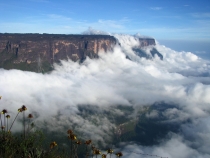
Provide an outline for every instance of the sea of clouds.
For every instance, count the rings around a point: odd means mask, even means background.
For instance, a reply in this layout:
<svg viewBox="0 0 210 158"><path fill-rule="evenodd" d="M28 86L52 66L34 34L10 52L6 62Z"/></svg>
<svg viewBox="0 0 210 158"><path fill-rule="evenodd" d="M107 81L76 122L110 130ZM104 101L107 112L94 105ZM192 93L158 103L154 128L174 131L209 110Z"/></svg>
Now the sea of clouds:
<svg viewBox="0 0 210 158"><path fill-rule="evenodd" d="M28 113L35 113L34 121L41 127L47 128L53 131L62 131L65 133L68 128L74 127L74 129L81 132L81 138L88 139L99 140L103 142L112 139L112 129L117 126L111 120L102 114L108 111L114 115L124 116L123 112L115 108L116 105L131 106L136 109L144 105L150 105L156 102L163 101L167 103L173 103L174 106L164 111L153 111L153 117L158 117L163 114L167 121L180 124L180 132L176 133L172 133L158 145L150 146L141 146L134 142L120 144L124 157L134 158L139 157L146 157L140 154L153 154L173 158L202 157L206 158L210 156L210 72L210 62L202 59L190 52L178 52L157 43L155 47L163 56L163 61L156 55L151 61L136 55L132 48L138 45L138 36L112 34L117 38L121 45L115 46L111 52L99 52L99 59L91 59L87 58L83 63L68 61L61 61L61 65L54 65L54 71L44 74L14 70L8 70L0 69L0 94L2 98L0 102L1 109L6 108L9 112L13 120L17 112L17 109L24 105L28 108ZM14 130L22 130L22 125L17 122L14 127ZM85 114L87 110L78 110L82 108L86 108L92 111L94 115ZM144 49L148 54L152 47L148 47ZM135 112L132 115L124 117L135 117ZM43 119L45 123L42 125Z"/></svg>

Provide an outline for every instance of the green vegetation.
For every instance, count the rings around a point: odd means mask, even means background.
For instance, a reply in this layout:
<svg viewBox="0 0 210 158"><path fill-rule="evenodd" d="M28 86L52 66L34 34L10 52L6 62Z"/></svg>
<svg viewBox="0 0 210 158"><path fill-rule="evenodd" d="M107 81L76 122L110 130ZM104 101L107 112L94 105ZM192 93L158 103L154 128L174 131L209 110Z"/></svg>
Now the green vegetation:
<svg viewBox="0 0 210 158"><path fill-rule="evenodd" d="M108 149L106 153L102 153L98 148L94 146L92 140L78 140L76 134L71 130L66 131L68 135L66 138L69 143L68 151L62 147L62 145L57 144L56 141L50 141L52 142L45 141L45 137L43 133L39 130L34 130L34 123L32 122L33 116L32 114L28 114L28 117L25 117L27 108L24 105L20 108L19 108L16 116L11 125L8 124L8 119L10 119L10 115L7 115L7 110L3 109L0 115L1 130L0 135L0 157L5 158L15 158L19 157L26 158L63 158L88 157L99 157L106 158L108 154L112 158L113 149ZM18 116L22 114L23 116L22 122L23 124L23 132L21 133L12 134L11 130ZM118 157L121 157L123 154L120 152L114 154Z"/></svg>

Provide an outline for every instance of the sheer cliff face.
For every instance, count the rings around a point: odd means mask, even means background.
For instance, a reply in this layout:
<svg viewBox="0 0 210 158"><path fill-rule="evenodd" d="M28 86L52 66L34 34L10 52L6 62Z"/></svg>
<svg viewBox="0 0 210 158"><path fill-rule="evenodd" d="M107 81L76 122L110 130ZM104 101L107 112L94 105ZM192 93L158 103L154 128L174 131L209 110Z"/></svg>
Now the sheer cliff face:
<svg viewBox="0 0 210 158"><path fill-rule="evenodd" d="M54 62L59 62L59 60L70 59L75 60L73 61L80 60L84 60L87 56L91 58L96 58L99 51L105 51L111 50L112 46L116 44L116 40L114 37L106 35L61 35L39 34L0 34L0 67L8 69L14 68L17 69L35 71L43 71L38 69L44 69L44 71L48 71L51 67Z"/></svg>
<svg viewBox="0 0 210 158"><path fill-rule="evenodd" d="M53 62L59 62L59 60L70 59L74 61L80 60L84 60L87 56L91 58L97 58L99 51L107 52L112 49L112 47L116 44L116 40L113 36L105 35L66 35L44 34L0 34L0 67L7 69L18 69L32 71L49 71L52 67ZM155 45L154 39L140 39L140 47L151 45Z"/></svg>
<svg viewBox="0 0 210 158"><path fill-rule="evenodd" d="M151 38L139 38L139 44L140 42L139 47L143 47L151 45L155 45L155 40Z"/></svg>

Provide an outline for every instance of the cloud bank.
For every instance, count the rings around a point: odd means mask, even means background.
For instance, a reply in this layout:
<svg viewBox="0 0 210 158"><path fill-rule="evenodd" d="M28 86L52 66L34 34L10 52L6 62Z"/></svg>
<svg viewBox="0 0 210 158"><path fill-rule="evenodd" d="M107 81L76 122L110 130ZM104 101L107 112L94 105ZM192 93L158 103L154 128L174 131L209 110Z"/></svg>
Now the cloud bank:
<svg viewBox="0 0 210 158"><path fill-rule="evenodd" d="M162 110L158 105L156 109L145 115L151 119L157 119L164 118L163 122L169 122L175 124L179 124L179 131L168 133L166 138L158 145L149 146L145 147L136 143L127 144L120 144L126 157L136 157L136 153L150 153L174 158L189 157L209 157L210 153L207 147L210 147L210 127L208 123L210 120L210 62L202 59L190 52L178 52L157 43L154 47L164 56L162 61L156 55L151 61L140 57L131 49L138 44L138 40L136 36L113 34L122 45L114 47L113 52L99 53L99 59L87 59L81 65L77 62L67 61L61 61L61 65L55 65L55 70L47 74L41 74L16 70L8 70L0 69L0 92L3 97L0 103L0 106L7 109L14 119L17 109L24 104L28 107L29 112L36 112L36 122L39 127L46 128L52 131L64 131L69 128L73 128L79 132L81 138L87 139L90 138L96 141L100 141L105 144L110 142L113 138L113 131L118 126L111 116L129 119L135 118L139 109L146 105L151 105L155 103L164 101L173 105ZM122 110L116 107L120 105L135 109L128 115ZM21 130L21 124L16 123L14 130ZM150 46L144 50L149 53ZM93 33L91 29L88 32ZM142 156L138 154L138 157Z"/></svg>

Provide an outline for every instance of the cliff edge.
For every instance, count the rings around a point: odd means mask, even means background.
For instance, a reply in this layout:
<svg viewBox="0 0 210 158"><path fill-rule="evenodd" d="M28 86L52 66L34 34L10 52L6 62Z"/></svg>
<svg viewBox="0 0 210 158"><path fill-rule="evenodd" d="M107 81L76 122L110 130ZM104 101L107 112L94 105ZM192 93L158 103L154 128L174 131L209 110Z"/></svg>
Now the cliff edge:
<svg viewBox="0 0 210 158"><path fill-rule="evenodd" d="M6 33L4 34L0 33L0 68L9 69L17 69L29 71L40 72L44 72L52 70L53 63L61 60L70 59L74 61L83 61L87 56L90 58L97 58L100 50L106 52L112 49L115 44L116 46L117 41L114 36L106 35L73 35L51 34L14 34ZM155 45L155 39L139 39L140 44L139 48L150 45Z"/></svg>

